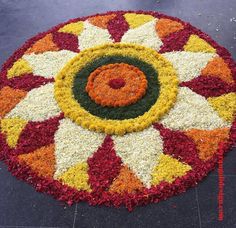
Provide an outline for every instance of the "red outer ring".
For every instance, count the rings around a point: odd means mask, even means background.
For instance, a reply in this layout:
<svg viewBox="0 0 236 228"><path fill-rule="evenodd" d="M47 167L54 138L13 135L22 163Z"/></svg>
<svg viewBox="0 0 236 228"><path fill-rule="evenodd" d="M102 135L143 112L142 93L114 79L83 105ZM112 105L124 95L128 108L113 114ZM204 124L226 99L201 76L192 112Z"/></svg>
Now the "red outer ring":
<svg viewBox="0 0 236 228"><path fill-rule="evenodd" d="M198 167L193 171L188 172L185 176L178 178L171 184L164 182L155 187L148 189L146 189L142 192L134 195L132 194L121 195L112 193L103 192L102 198L97 192L88 193L84 191L78 191L72 188L62 184L58 181L47 178L40 177L28 167L19 164L18 159L14 154L12 149L10 149L6 142L4 135L0 133L0 160L4 161L12 175L32 185L37 191L46 193L58 200L63 201L70 205L73 203L83 201L88 201L90 205L99 205L103 204L107 206L113 206L118 207L124 204L130 212L136 205L145 205L152 202L156 203L178 194L186 191L188 188L196 186L197 181L198 182L216 167L218 159L216 154L213 158L206 162L205 162L203 166ZM32 44L50 32L54 32L63 25L80 20L85 20L89 17L114 13L116 14L131 13L141 13L169 19L177 21L185 25L193 33L206 40L215 48L217 49L217 53L227 62L232 72L235 82L236 80L236 66L229 52L225 48L220 46L206 34L189 24L175 17L167 16L157 12L147 11L111 11L106 13L93 15L85 17L73 19L58 25L45 32L39 34L25 42L23 46L14 52L14 54L4 63L0 77L0 87L8 85L6 74L8 68L11 67L15 60L19 59ZM236 117L230 129L230 135L229 140L223 143L219 144L218 151L216 152L223 152L224 154L234 146L236 142Z"/></svg>

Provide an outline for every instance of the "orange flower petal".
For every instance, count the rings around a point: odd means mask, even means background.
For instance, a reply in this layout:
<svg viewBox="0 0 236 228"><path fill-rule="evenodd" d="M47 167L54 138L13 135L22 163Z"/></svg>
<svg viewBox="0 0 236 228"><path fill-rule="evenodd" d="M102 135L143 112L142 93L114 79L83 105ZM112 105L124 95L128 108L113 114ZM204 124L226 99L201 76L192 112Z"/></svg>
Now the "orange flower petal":
<svg viewBox="0 0 236 228"><path fill-rule="evenodd" d="M120 172L119 176L115 179L110 187L110 192L124 193L125 192L131 193L137 191L142 190L144 187L142 183L127 166L123 166L120 171Z"/></svg>
<svg viewBox="0 0 236 228"><path fill-rule="evenodd" d="M211 76L218 77L225 81L229 83L234 83L233 77L232 76L231 71L228 66L221 57L216 57L211 61L209 62L205 68L201 72L203 76Z"/></svg>
<svg viewBox="0 0 236 228"><path fill-rule="evenodd" d="M53 38L52 34L47 34L45 37L39 40L35 43L34 44L34 45L25 52L25 54L36 53L34 54L42 53L48 51L58 51L59 49L55 43L53 42Z"/></svg>
<svg viewBox="0 0 236 228"><path fill-rule="evenodd" d="M54 144L50 144L52 145L45 146L40 148L36 150L31 153L19 155L18 157L20 162L25 162L32 170L36 172L41 176L49 177L53 177L55 169L55 165Z"/></svg>
<svg viewBox="0 0 236 228"><path fill-rule="evenodd" d="M89 22L94 25L101 28L106 29L109 22L111 20L117 15L114 14L110 14L112 15L98 16L90 18L89 17Z"/></svg>
<svg viewBox="0 0 236 228"><path fill-rule="evenodd" d="M229 128L221 128L223 129L207 130L203 130L193 129L185 132L186 135L193 139L193 140L196 144L197 148L199 151L199 155L200 159L204 160L208 160L209 159L216 153L218 148L218 144L227 140L229 136Z"/></svg>
<svg viewBox="0 0 236 228"><path fill-rule="evenodd" d="M14 108L17 103L18 103L26 96L27 92L22 90L17 89L13 89L7 86L5 87L3 87L0 91L0 118L3 118L5 115L6 114Z"/></svg>
<svg viewBox="0 0 236 228"><path fill-rule="evenodd" d="M163 38L171 34L172 33L182 30L184 28L182 24L178 22L170 20L171 19L162 19L158 20L158 21L156 25L156 30L158 34L159 37L162 38Z"/></svg>

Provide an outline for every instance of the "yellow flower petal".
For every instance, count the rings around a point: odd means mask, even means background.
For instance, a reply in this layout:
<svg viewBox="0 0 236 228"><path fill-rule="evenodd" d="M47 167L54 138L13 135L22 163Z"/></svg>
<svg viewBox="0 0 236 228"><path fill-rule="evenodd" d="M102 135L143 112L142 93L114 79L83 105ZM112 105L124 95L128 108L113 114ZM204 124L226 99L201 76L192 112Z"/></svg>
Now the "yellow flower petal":
<svg viewBox="0 0 236 228"><path fill-rule="evenodd" d="M162 154L160 157L159 163L158 164L155 168L152 174L152 184L154 185L158 185L161 181L165 181L171 183L178 177L180 177L184 175L190 170L191 170L191 166L190 166L186 164L182 163L176 159L171 157L172 156Z"/></svg>

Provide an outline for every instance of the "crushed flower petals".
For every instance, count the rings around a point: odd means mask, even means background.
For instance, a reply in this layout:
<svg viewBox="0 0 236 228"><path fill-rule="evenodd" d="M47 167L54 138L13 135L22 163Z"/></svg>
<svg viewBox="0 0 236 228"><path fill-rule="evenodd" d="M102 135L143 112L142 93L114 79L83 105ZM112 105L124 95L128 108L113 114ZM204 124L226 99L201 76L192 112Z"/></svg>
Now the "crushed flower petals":
<svg viewBox="0 0 236 228"><path fill-rule="evenodd" d="M154 12L115 11L71 20L33 38L28 41L7 60L2 69L0 77L0 159L4 161L13 175L33 185L37 191L47 193L70 205L75 202L87 201L92 205L101 204L118 207L124 204L130 212L136 206L159 201L185 191L199 182L217 165L218 155L227 151L236 143L236 67L228 51L199 30L181 20Z"/></svg>

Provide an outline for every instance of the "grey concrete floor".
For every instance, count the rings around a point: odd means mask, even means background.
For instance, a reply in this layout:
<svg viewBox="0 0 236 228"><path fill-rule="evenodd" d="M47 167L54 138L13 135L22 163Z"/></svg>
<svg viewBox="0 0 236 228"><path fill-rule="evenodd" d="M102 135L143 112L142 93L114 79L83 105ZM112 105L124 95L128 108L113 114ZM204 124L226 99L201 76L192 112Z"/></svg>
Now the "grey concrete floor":
<svg viewBox="0 0 236 228"><path fill-rule="evenodd" d="M145 207L140 207L130 213L124 208L118 209L103 207L91 207L86 203L82 203L68 207L46 195L38 193L30 186L17 180L8 173L4 164L0 163L0 227L100 227L123 227L146 227L185 228L198 227L203 228L220 227L231 228L236 226L236 150L232 150L226 157L224 161L225 184L224 191L225 200L224 207L225 218L223 222L217 221L218 213L217 203L218 185L217 171L212 172L198 187L188 190L187 193L172 198L158 204L152 204ZM169 15L178 17L190 23L210 35L220 44L227 48L236 59L236 13L236 0L230 0L147 0L53 0L0 0L0 65L4 62L16 48L29 38L37 33L48 29L52 26L72 18L113 10L153 10L162 12Z"/></svg>

